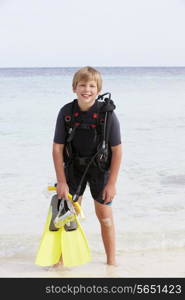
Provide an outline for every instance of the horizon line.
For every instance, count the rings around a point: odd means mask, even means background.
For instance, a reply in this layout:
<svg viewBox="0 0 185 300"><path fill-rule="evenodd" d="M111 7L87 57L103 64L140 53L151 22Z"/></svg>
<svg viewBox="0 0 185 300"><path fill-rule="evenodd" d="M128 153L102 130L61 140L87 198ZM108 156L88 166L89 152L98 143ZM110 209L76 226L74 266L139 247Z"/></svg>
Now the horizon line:
<svg viewBox="0 0 185 300"><path fill-rule="evenodd" d="M185 65L180 66L180 65L147 65L148 66L143 65L137 66L137 65L135 66L92 66L95 68L152 68L164 68L175 67L184 68L185 66ZM27 69L38 68L42 69L55 68L82 68L82 66L22 66L13 66L1 67L0 65L0 69Z"/></svg>

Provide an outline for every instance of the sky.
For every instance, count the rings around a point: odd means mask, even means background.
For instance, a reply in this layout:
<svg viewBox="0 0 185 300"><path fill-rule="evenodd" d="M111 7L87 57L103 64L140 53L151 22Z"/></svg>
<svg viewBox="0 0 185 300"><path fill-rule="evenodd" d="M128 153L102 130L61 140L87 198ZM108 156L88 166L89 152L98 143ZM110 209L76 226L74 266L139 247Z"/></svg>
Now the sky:
<svg viewBox="0 0 185 300"><path fill-rule="evenodd" d="M0 67L75 67L87 65L96 66L185 66L185 40L184 36L185 20L185 0L73 0L0 0Z"/></svg>

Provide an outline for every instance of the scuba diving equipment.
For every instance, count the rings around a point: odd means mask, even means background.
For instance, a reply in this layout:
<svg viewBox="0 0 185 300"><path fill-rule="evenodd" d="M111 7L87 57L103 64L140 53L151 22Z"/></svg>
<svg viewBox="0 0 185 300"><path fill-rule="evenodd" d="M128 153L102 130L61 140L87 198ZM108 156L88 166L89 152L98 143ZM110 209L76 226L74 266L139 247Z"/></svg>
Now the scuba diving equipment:
<svg viewBox="0 0 185 300"><path fill-rule="evenodd" d="M116 107L111 99L111 95L110 93L106 93L100 96L96 99L103 99L104 103L108 106L108 109L103 106L105 114L104 122L103 127L103 137L102 141L99 145L97 151L92 157L86 167L79 184L77 189L74 195L73 196L73 200L74 202L78 201L79 196L82 184L85 177L91 164L96 160L97 163L100 170L103 171L105 170L105 164L107 163L109 151L108 146L108 139L110 127L110 120L107 118L110 118L110 113ZM104 99L104 96L108 94L110 96L109 97ZM70 134L72 134L73 130L72 131L70 127ZM70 135L68 139L69 141L70 137ZM109 203L106 205L110 205ZM113 104L114 106L114 108L113 109Z"/></svg>
<svg viewBox="0 0 185 300"><path fill-rule="evenodd" d="M58 212L53 222L56 228L60 228L66 224L66 223L70 223L70 221L74 221L75 219L75 215L76 213L74 208L70 200L60 199L59 202Z"/></svg>
<svg viewBox="0 0 185 300"><path fill-rule="evenodd" d="M68 195L68 199L72 202L73 205L77 215L81 217L79 218L83 219L81 220L85 219L84 213L79 203L78 202L74 202L73 200L73 196L69 193ZM53 184L55 185L48 185L48 191L56 191L57 183ZM58 201L57 204L53 205L56 209L55 216L54 214L53 221L56 216L58 212L58 207L59 209ZM57 195L54 195L53 198L57 200L61 200L59 199L58 199ZM52 205L52 202L51 203Z"/></svg>
<svg viewBox="0 0 185 300"><path fill-rule="evenodd" d="M63 265L69 267L84 264L90 261L91 257L87 239L76 214L74 221L67 222L65 225L58 229L53 231L50 227L52 216L52 203L58 213L58 201L59 203L57 195L54 195L51 202L45 224L39 247L36 255L35 264L42 266L51 266L56 264L60 261L61 257ZM81 209L79 204L75 202L74 206L80 211ZM47 190L56 190L56 186L50 186ZM72 201L72 197L69 193L69 200Z"/></svg>
<svg viewBox="0 0 185 300"><path fill-rule="evenodd" d="M65 231L72 231L77 229L77 223L74 219L73 221L67 222L64 226Z"/></svg>
<svg viewBox="0 0 185 300"><path fill-rule="evenodd" d="M49 230L52 231L58 231L58 228L55 226L54 221L58 213L58 206L59 200L57 194L56 194L52 196L51 201L50 207L51 213L51 217L49 225Z"/></svg>
<svg viewBox="0 0 185 300"><path fill-rule="evenodd" d="M92 156L96 155L94 160L93 158L92 164L98 167L102 171L108 170L110 165L111 157L111 151L110 146L108 143L109 134L111 122L111 116L115 106L111 98L111 93L104 93L106 94L99 95L90 111L85 112L81 112L76 99L71 103L67 104L64 111L64 118L67 135L64 150L64 160L66 167L73 163L77 163L87 165L91 160ZM86 143L82 142L86 139ZM80 133L83 129L83 134ZM108 95L108 97L104 96ZM81 146L83 143L83 147Z"/></svg>

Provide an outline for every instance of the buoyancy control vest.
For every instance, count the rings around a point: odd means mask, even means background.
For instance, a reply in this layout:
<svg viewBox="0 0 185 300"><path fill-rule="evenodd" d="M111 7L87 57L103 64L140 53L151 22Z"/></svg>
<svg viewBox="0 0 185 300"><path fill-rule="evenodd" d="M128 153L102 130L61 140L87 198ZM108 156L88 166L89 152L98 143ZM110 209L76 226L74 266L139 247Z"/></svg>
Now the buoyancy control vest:
<svg viewBox="0 0 185 300"><path fill-rule="evenodd" d="M91 164L99 167L99 169L103 171L109 168L111 159L111 153L110 146L108 142L110 128L111 122L111 116L115 106L111 98L111 93L105 93L97 98L94 104L89 111L81 112L76 99L71 103L67 104L64 111L65 128L67 133L65 146L64 149L64 161L66 166L72 163L75 163L79 165L87 166L90 162L92 160ZM110 96L105 98L106 95Z"/></svg>

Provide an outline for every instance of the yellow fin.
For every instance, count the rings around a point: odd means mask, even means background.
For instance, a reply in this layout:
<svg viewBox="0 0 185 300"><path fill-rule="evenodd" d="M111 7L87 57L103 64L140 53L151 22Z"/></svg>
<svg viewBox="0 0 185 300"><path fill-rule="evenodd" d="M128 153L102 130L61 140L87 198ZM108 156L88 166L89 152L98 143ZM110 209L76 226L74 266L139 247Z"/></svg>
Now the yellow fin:
<svg viewBox="0 0 185 300"><path fill-rule="evenodd" d="M61 230L55 231L51 231L49 230L49 226L51 219L52 212L51 211L51 206L50 206L44 229L37 254L36 257L35 264L42 266L50 266L55 264L59 262L61 255L62 251L61 246Z"/></svg>
<svg viewBox="0 0 185 300"><path fill-rule="evenodd" d="M66 266L75 266L87 263L91 260L91 257L87 239L86 238L85 234L79 222L77 217L76 216L77 228L78 229L71 231L66 231L64 227L62 227L61 243L63 264Z"/></svg>

